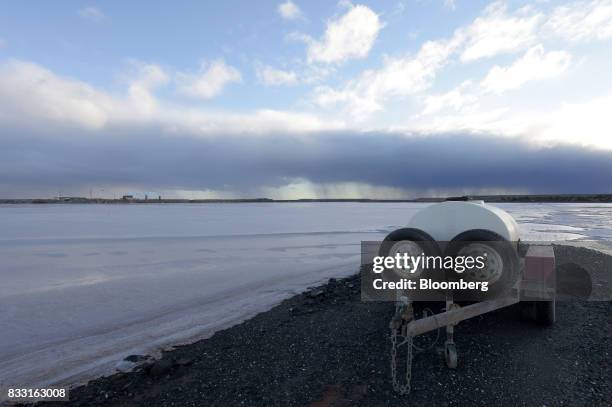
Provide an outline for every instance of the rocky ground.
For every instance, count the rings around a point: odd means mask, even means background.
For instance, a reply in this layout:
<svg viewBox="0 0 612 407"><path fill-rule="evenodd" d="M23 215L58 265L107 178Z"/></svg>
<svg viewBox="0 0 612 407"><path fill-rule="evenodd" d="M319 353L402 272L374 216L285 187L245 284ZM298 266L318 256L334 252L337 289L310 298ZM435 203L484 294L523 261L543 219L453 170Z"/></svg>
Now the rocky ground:
<svg viewBox="0 0 612 407"><path fill-rule="evenodd" d="M361 303L359 276L328 283L285 301L271 310L241 324L217 333L211 338L167 352L158 362L139 357L130 358L141 365L136 371L99 379L71 391L70 402L56 405L93 406L357 406L416 405L464 406L468 405L587 406L609 406L612 398L610 302L565 301L557 304L557 323L552 327L543 327L522 318L516 305L463 322L456 329L456 341L459 354L459 366L455 371L445 367L442 356L443 332L437 342L435 332L416 338L415 345L424 350L415 351L411 395L400 396L393 392L390 382L388 323L393 312L392 303ZM424 305L416 309L420 316Z"/></svg>

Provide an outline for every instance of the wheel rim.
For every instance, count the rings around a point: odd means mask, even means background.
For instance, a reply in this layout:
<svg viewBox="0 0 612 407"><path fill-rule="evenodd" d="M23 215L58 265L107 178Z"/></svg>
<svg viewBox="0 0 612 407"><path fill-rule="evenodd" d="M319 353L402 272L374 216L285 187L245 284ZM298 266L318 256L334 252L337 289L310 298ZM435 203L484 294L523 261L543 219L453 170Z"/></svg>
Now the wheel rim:
<svg viewBox="0 0 612 407"><path fill-rule="evenodd" d="M395 257L397 253L402 255L405 253L413 257L421 256L423 254L423 250L421 246L417 243L413 241L400 241L395 243L391 247L389 251L388 256ZM407 270L402 268L393 268L394 272L403 278L414 278L418 277L422 274L423 270L421 267L411 272L411 270Z"/></svg>
<svg viewBox="0 0 612 407"><path fill-rule="evenodd" d="M467 279L474 281L493 283L499 280L503 273L504 264L501 256L498 251L494 248L488 245L480 243L470 243L462 248L458 253L458 256L470 256L474 258L481 256L485 256L485 267L481 269L474 268L470 270L465 270L465 275Z"/></svg>

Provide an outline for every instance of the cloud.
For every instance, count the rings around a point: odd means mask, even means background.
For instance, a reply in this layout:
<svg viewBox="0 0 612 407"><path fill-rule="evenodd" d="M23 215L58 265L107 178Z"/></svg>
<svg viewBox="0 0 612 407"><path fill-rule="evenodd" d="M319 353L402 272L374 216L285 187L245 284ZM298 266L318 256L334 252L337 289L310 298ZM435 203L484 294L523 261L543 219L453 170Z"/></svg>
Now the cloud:
<svg viewBox="0 0 612 407"><path fill-rule="evenodd" d="M242 79L240 72L235 68L226 64L223 60L219 59L208 63L202 63L200 71L196 74L182 73L177 73L177 80L179 84L179 92L185 95L202 99L210 99L218 95L223 91L224 87L232 83L240 82Z"/></svg>
<svg viewBox="0 0 612 407"><path fill-rule="evenodd" d="M99 9L96 7L92 6L88 6L84 8L83 8L78 11L79 16L85 19L96 22L100 22L106 19L106 15Z"/></svg>
<svg viewBox="0 0 612 407"><path fill-rule="evenodd" d="M63 124L72 124L91 129L99 128L105 125L116 106L111 96L104 92L98 90L85 83L71 79L59 77L50 71L38 65L22 61L12 60L0 65L0 119L6 121L17 121L27 125L36 122L49 122Z"/></svg>
<svg viewBox="0 0 612 407"><path fill-rule="evenodd" d="M273 86L288 85L295 85L298 81L296 73L291 71L285 71L273 68L269 66L261 66L257 68L257 75L260 81L267 85Z"/></svg>
<svg viewBox="0 0 612 407"><path fill-rule="evenodd" d="M574 41L579 41L596 39L603 40L612 38L612 0L593 0L591 1L576 1L554 8L548 16L530 6L520 8L513 12L509 13L505 1L496 1L486 8L481 16L477 18L467 27L461 31L467 41L460 58L462 62L470 62L483 58L487 58L502 54L519 52L534 45L547 35L557 36Z"/></svg>
<svg viewBox="0 0 612 407"><path fill-rule="evenodd" d="M294 20L302 18L302 13L299 7L294 3L290 0L287 0L286 2L279 4L277 10L279 14L283 19L288 20Z"/></svg>
<svg viewBox="0 0 612 407"><path fill-rule="evenodd" d="M488 190L542 193L589 193L609 191L612 186L612 152L564 145L537 148L522 139L510 139L461 133L426 135L393 133L317 132L305 136L288 133L251 137L219 133L213 138L202 138L183 133L170 137L155 126L122 126L94 132L84 143L80 141L81 134L70 129L51 135L43 131L25 131L0 124L0 172L4 174L0 182L0 189L8 194L26 190L32 195L54 196L59 188L85 194L92 187L150 191L188 190L193 191L224 191L235 196L258 196L274 191L279 194L295 189L310 189L309 196L327 197L345 193L355 197L383 198L401 195L423 196L432 193L476 193Z"/></svg>
<svg viewBox="0 0 612 407"><path fill-rule="evenodd" d="M450 10L455 10L456 8L456 0L444 0L444 7Z"/></svg>
<svg viewBox="0 0 612 407"><path fill-rule="evenodd" d="M206 110L160 101L154 95L155 89L168 83L169 76L161 67L151 64L136 64L124 94L113 95L76 80L60 76L35 64L21 61L11 61L0 66L0 186L3 195L54 196L58 188L84 195L93 186L115 190L174 191L213 191L230 196L284 196L337 197L341 194L369 197L418 195L491 191L514 191L546 193L601 192L612 188L612 151L560 143L579 139L602 146L608 138L610 95L581 104L568 104L544 117L539 112L531 118L516 117L506 127L532 126L541 132L523 131L531 136L528 142L524 137L504 138L489 125L487 133L478 135L468 131L443 132L435 129L425 132L362 131L347 128L344 122L325 120L309 113L268 110L258 110L243 114ZM454 96L441 94L437 104L460 110L469 104ZM439 54L434 46L420 57L425 60ZM555 143L536 144L532 141L550 137ZM468 95L473 86L468 83L460 90Z"/></svg>
<svg viewBox="0 0 612 407"><path fill-rule="evenodd" d="M609 112L612 105L612 92L592 99L580 102L568 102L562 103L561 107L545 114L539 114L531 120L537 126L541 128L538 137L544 142L552 143L559 142L565 142L590 146L612 150L612 141L610 137L610 129L612 129L612 117Z"/></svg>
<svg viewBox="0 0 612 407"><path fill-rule="evenodd" d="M127 91L125 95L116 96L95 88L84 82L57 75L49 70L34 63L17 60L10 60L0 65L0 121L16 122L26 126L63 126L68 125L90 130L103 128L113 123L136 122L150 119L156 112L157 102L151 91L169 80L166 74L158 65L136 63L134 73L129 80Z"/></svg>
<svg viewBox="0 0 612 407"><path fill-rule="evenodd" d="M475 108L460 109L456 111L440 111L425 117L414 116L409 130L426 134L437 134L447 132L467 132L477 134L492 134L512 140L520 139L528 136L531 144L535 146L565 145L580 146L603 151L612 151L612 140L609 136L612 125L612 117L609 113L609 107L612 103L612 92L609 90L598 96L570 102L561 100L558 104L548 103L540 109L533 109L533 101L518 103L512 107L498 107L491 99L496 94L476 95L481 98ZM526 96L531 99L537 96Z"/></svg>
<svg viewBox="0 0 612 407"><path fill-rule="evenodd" d="M235 113L218 110L206 110L159 100L154 93L155 89L169 82L169 75L160 67L153 64L133 63L134 71L129 77L125 94L112 94L99 90L84 82L60 76L38 65L23 61L13 60L0 64L0 123L12 123L16 126L37 129L63 128L67 127L90 130L128 126L135 126L147 123L158 126L161 131L168 134L185 133L201 136L210 136L218 133L233 134L241 133L260 134L288 131L300 134L306 132L345 128L343 121L335 119L327 120L308 113L266 109L260 109L245 113Z"/></svg>
<svg viewBox="0 0 612 407"><path fill-rule="evenodd" d="M538 27L543 18L542 14L533 12L530 8L522 8L510 16L507 12L507 8L504 2L495 2L485 9L484 14L476 19L466 29L464 34L467 40L466 46L461 55L461 61L468 62L505 53L517 52L532 44L536 40Z"/></svg>
<svg viewBox="0 0 612 407"><path fill-rule="evenodd" d="M154 64L143 64L137 67L138 73L136 77L130 84L128 88L129 97L135 107L143 114L149 116L155 113L158 103L151 91L156 88L169 82L169 78L165 71L160 67Z"/></svg>
<svg viewBox="0 0 612 407"><path fill-rule="evenodd" d="M558 75L567 69L570 61L570 54L564 51L543 52L538 43L542 36L542 26L546 19L545 15L531 6L526 6L510 12L504 2L496 1L484 9L481 15L468 24L456 29L448 39L431 40L424 42L418 52L412 55L386 57L379 68L366 70L338 86L317 86L310 97L314 104L326 109L340 107L356 120L363 121L376 112L382 111L391 100L404 98L427 90L432 86L436 77L446 66L457 63L466 64L500 55L527 52L514 66L505 68L495 66L483 84L489 92L500 93L520 86L528 82ZM432 95L423 113L427 114L435 110L455 106L461 103L474 104L476 96L450 91L447 95ZM587 15L595 14L599 17L592 20L605 20L606 13L600 7L596 14L592 6ZM561 13L559 7L553 13ZM510 82L502 83L507 78Z"/></svg>
<svg viewBox="0 0 612 407"><path fill-rule="evenodd" d="M164 120L160 125L171 134L189 134L206 137L214 137L219 134L241 134L245 136L259 136L269 134L281 134L287 132L295 134L305 134L312 132L345 128L346 124L339 120L325 120L313 114L269 109L262 109L247 113L235 113L219 111L210 112L197 109L181 107L172 109L166 109Z"/></svg>
<svg viewBox="0 0 612 407"><path fill-rule="evenodd" d="M520 58L511 65L504 68L497 65L490 70L481 85L485 91L500 94L509 90L517 89L527 82L555 77L566 71L570 64L571 60L571 56L568 52L562 51L554 51L546 52L541 44L531 48Z"/></svg>
<svg viewBox="0 0 612 407"><path fill-rule="evenodd" d="M383 67L377 70L366 70L358 78L348 82L343 88L337 89L326 87L318 87L315 91L314 99L315 103L322 107L327 108L340 104L346 105L349 113L358 120L363 120L372 113L383 109L384 102L391 98L407 96L419 92L428 88L439 70L446 65L451 54L460 45L461 41L459 37L454 37L450 40L430 41L423 44L417 54L412 56L389 58L385 61Z"/></svg>
<svg viewBox="0 0 612 407"><path fill-rule="evenodd" d="M383 25L378 15L368 7L361 5L353 6L349 4L349 10L343 15L336 19L329 21L324 36L319 40L315 40L309 39L309 44L307 53L309 62L332 63L340 63L349 59L362 58L366 57L370 51Z"/></svg>
<svg viewBox="0 0 612 407"><path fill-rule="evenodd" d="M357 78L348 81L339 88L319 87L315 89L313 97L314 103L324 108L328 108L343 105L348 113L357 120L364 120L372 113L383 110L385 103L394 98L401 98L421 92L429 88L440 71L451 62L454 55L459 55L459 59L465 63L502 53L517 52L525 48L535 40L538 26L543 16L528 8L522 8L510 16L504 3L495 2L484 10L482 15L466 26L458 28L449 39L432 40L424 42L416 55L386 58L381 69L363 71Z"/></svg>
<svg viewBox="0 0 612 407"><path fill-rule="evenodd" d="M476 95L466 90L473 86L472 81L466 81L455 88L448 92L441 94L436 94L426 97L424 103L425 106L422 112L423 115L433 114L445 109L451 109L458 112L471 111L478 107L479 97Z"/></svg>
<svg viewBox="0 0 612 407"><path fill-rule="evenodd" d="M596 0L594 1L580 1L561 6L555 8L551 16L545 24L545 28L557 35L573 41L578 41L594 39L604 40L612 37L612 1L608 0Z"/></svg>

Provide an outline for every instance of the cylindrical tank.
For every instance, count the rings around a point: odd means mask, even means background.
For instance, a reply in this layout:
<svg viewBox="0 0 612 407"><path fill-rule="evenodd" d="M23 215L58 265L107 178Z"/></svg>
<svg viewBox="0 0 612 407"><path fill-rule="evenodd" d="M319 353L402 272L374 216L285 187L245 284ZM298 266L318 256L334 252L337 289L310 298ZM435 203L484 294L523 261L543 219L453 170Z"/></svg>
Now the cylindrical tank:
<svg viewBox="0 0 612 407"><path fill-rule="evenodd" d="M411 228L419 229L427 233L436 241L450 241L459 234L468 230L483 229L496 233L510 242L516 243L519 239L519 231L517 223L508 213L501 209L484 203L484 201L446 201L438 204L434 204L416 213L410 220L407 226Z"/></svg>

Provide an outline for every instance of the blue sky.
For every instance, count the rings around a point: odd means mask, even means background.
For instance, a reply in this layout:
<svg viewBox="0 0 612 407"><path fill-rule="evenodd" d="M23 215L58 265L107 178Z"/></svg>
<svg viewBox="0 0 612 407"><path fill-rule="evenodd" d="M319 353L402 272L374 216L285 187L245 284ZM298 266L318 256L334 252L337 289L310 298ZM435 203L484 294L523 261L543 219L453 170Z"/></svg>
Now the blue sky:
<svg viewBox="0 0 612 407"><path fill-rule="evenodd" d="M306 58L306 46L301 40L291 40L293 34L308 35L316 39L322 36L328 23L348 12L350 5L326 1L313 1L296 4L300 14L294 18L283 18L277 1L248 2L240 1L214 2L191 1L169 2L104 2L100 4L68 1L64 2L35 4L24 2L7 3L0 19L4 44L2 56L34 62L58 74L74 78L112 92L122 93L126 84L122 81L137 64L156 64L170 73L176 71L189 72L197 71L203 62L221 59L227 64L239 70L242 78L240 86L229 86L206 105L236 110L267 108L283 109L296 106L314 83L269 87L258 78L258 66L304 74L309 68ZM379 16L381 27L367 55L341 63L312 64L318 69L332 71L321 83L338 84L365 69L376 69L386 56L417 52L423 40L451 35L455 27L474 18L486 3L474 1L459 9L450 7L443 1L391 1L385 2L362 3ZM160 89L158 94L175 99L170 89Z"/></svg>
<svg viewBox="0 0 612 407"><path fill-rule="evenodd" d="M61 188L78 194L95 187L109 191L157 190L169 195L201 197L265 195L275 197L395 197L462 192L573 192L585 185L546 187L546 183L474 181L466 176L452 185L432 179L430 189L406 176L386 183L383 177L352 176L348 166L343 176L324 176L308 166L296 167L303 157L285 158L295 151L309 151L310 163L338 174L333 163L344 159L342 146L349 140L364 146L375 140L381 161L399 137L404 148L421 139L420 151L431 151L423 144L444 140L444 148L482 136L486 143L511 140L546 159L569 148L605 155L612 151L610 106L612 99L612 29L612 1L504 1L399 0L371 2L294 1L62 2L7 2L0 7L0 144L12 155L6 158L0 196L47 195ZM239 170L227 165L228 157L219 160L220 173L202 174L199 167L177 171L175 163L167 162L170 177L147 177L146 158L162 145L175 148L177 163L184 164L190 148L202 148L202 157L226 143L231 142L235 151L245 144L246 139L252 150L238 152L246 166ZM101 167L78 162L104 145L122 174L106 175ZM541 177L559 177L551 161ZM612 184L587 185L594 192L608 191ZM292 144L276 151L277 137ZM518 156L502 170L509 170L523 161ZM251 178L258 182L238 183L235 178ZM497 160L481 160L483 170ZM372 158L364 150L355 160ZM330 144L328 139L343 140L341 145ZM143 162L135 168L129 162Z"/></svg>

